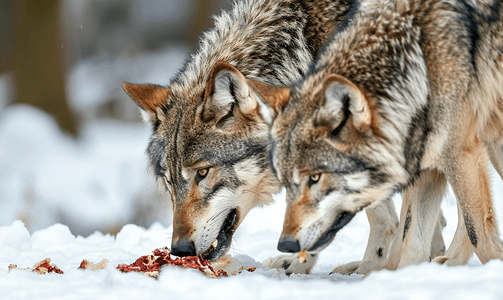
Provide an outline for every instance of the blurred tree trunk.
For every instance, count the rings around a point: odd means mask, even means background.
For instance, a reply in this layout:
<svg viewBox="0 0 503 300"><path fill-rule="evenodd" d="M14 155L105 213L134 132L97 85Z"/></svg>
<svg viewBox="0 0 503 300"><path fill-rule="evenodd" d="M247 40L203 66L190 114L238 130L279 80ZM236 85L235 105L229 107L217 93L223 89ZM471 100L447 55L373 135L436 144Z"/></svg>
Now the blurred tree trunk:
<svg viewBox="0 0 503 300"><path fill-rule="evenodd" d="M77 127L75 119L68 106L65 96L65 88L62 61L60 54L61 50L60 34L59 1L55 0L42 0L38 1L28 0L20 0L18 4L17 31L15 66L16 82L16 102L30 104L40 108L54 116L60 127L65 131L75 136L77 132Z"/></svg>
<svg viewBox="0 0 503 300"><path fill-rule="evenodd" d="M15 6L14 0L0 0L0 73L6 71L11 70L13 65L14 43L15 34L14 33L14 18L13 14L15 11Z"/></svg>
<svg viewBox="0 0 503 300"><path fill-rule="evenodd" d="M192 25L189 31L188 39L188 43L194 48L196 47L201 33L213 26L213 20L211 16L218 12L221 7L221 2L217 0L195 0L195 2L192 19L193 20Z"/></svg>

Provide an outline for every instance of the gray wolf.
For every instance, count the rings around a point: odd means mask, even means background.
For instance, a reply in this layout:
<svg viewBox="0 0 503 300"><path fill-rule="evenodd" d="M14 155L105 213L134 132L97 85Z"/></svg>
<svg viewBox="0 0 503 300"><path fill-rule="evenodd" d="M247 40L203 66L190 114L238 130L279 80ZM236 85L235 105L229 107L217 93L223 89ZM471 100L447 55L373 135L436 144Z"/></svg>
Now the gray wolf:
<svg viewBox="0 0 503 300"><path fill-rule="evenodd" d="M124 90L139 106L146 121L152 125L152 135L147 150L150 168L157 178L160 188L170 192L173 205L173 228L171 252L177 256L200 255L209 260L216 260L225 254L230 247L233 234L251 208L271 203L273 194L279 191L280 185L271 171L267 154L268 136L268 126L258 112L256 103L250 101L241 83L245 77L277 85L288 85L306 73L318 49L343 20L349 8L349 1L343 0L261 0L236 2L232 10L215 16L215 26L203 34L196 52L167 87L149 84L143 85L124 83ZM308 272L315 262L317 257L309 257L307 264L299 265L293 256L273 261L273 265L284 265L288 272Z"/></svg>
<svg viewBox="0 0 503 300"><path fill-rule="evenodd" d="M338 25L342 23L350 7L350 1L336 0L331 1L323 0L269 1L238 1L231 12L223 12L215 18L215 26L202 36L199 49L167 87L148 84L140 85L125 83L124 90L140 107L145 119L152 125L153 132L147 150L150 167L157 178L161 188L171 192L173 204L173 230L171 250L174 255L203 255L206 259L215 260L224 255L230 247L234 232L251 208L272 202L271 194L278 192L280 186L270 167L267 153L268 139L268 126L259 111L257 103L249 95L246 79L252 79L271 84L285 86L297 80L306 73L318 49ZM353 271L359 267L373 269L382 266L398 222L392 203L388 201L381 209L369 211L374 244L368 244L373 250L365 257L362 266L357 262L350 266ZM284 267L289 272L309 272L316 260L316 256L309 256L308 263L300 265L293 255L277 257L269 263L274 267Z"/></svg>
<svg viewBox="0 0 503 300"><path fill-rule="evenodd" d="M306 250L317 253L332 241L336 232L348 223L357 212L386 200L397 191L403 191L404 196L399 229L386 268L393 269L429 259L431 238L442 219L439 215L439 203L449 182L458 201L459 220L455 236L445 255L437 257L433 261L450 265L465 264L474 251L483 264L493 258L503 259L503 251L492 203L487 165L490 161L502 177L503 146L503 3L498 0L424 0L366 0L360 1L357 13L323 46L308 73L299 81L288 87L273 86L249 80L253 95L259 103L265 120L273 121L271 129L271 166L287 191L287 211L278 249L287 252Z"/></svg>

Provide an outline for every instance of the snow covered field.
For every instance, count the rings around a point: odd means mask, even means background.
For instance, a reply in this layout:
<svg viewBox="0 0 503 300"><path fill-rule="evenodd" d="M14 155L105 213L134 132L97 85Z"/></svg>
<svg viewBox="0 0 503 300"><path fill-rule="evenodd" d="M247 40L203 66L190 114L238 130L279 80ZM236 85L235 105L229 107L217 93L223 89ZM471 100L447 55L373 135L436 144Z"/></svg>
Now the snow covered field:
<svg viewBox="0 0 503 300"><path fill-rule="evenodd" d="M11 106L0 113L0 299L146 299L150 297L184 299L216 298L221 299L253 298L258 299L471 299L503 299L503 261L492 261L482 266L475 256L467 266L451 268L430 263L425 263L394 272L386 271L375 272L363 279L361 275L344 276L336 274L327 275L335 266L363 258L369 227L364 213L358 214L351 223L338 233L334 242L322 253L311 275L293 275L287 278L283 271L261 269L260 262L280 254L275 248L282 226L284 210L284 194L277 195L275 205L252 210L235 234L231 255L259 268L253 273L245 272L233 278L209 279L196 270L184 270L172 267L164 268L158 280L134 273L122 273L114 268L118 263L129 263L159 247L169 246L171 233L169 209L147 209L150 201L160 201L144 196L153 188L145 169L146 162L144 153L150 129L145 126L98 121L85 124L82 138L76 142L63 135L48 116L33 108L24 106ZM8 264L16 264L19 268L30 267L44 258L50 258L65 274L39 275L31 272L15 270L8 273ZM454 195L450 191L442 205L447 221L444 236L447 243L452 239L457 221L456 206ZM145 228L130 224L122 227L116 236L93 232L97 228L108 228L118 224L137 222L134 216L141 210L157 222ZM503 187L500 179L493 173L493 192L502 229ZM83 259L97 262L106 257L111 262L107 268L96 272L77 269ZM400 209L400 197L395 198L396 209ZM26 225L17 218L31 223Z"/></svg>
<svg viewBox="0 0 503 300"><path fill-rule="evenodd" d="M503 295L503 261L493 261L483 266L474 258L468 266L448 267L427 263L393 272L387 271L376 272L363 279L361 275L344 276L336 274L328 275L331 269L339 264L361 258L365 247L367 226L364 214L360 215L338 234L335 240L322 254L312 275L293 275L286 277L283 271L258 269L253 273L246 272L230 278L211 279L202 275L199 271L167 267L163 268L157 280L137 273L122 273L114 268L118 263L128 263L158 247L169 245L171 228L157 223L146 229L133 225L125 225L116 237L97 232L87 237L73 235L65 225L56 224L30 234L21 221L15 221L11 225L0 227L0 285L3 299L202 299L210 298L219 299L382 299L501 299ZM259 262L271 256L279 254L275 249L281 226L281 215L285 209L281 200L274 205L263 209L254 209L238 230L235 237L232 255L250 265L260 266ZM7 271L8 265L14 263L21 267L30 267L47 256L65 273L41 275L26 271ZM77 269L83 258L97 262L104 258L110 259L110 263L106 269L98 271L81 270ZM443 206L449 222L453 223L454 204L450 202ZM453 229L451 225L446 232L452 234Z"/></svg>
<svg viewBox="0 0 503 300"><path fill-rule="evenodd" d="M76 234L88 235L98 229L116 232L125 224L132 222L144 225L151 225L149 218L169 223L168 202L159 200L156 191L156 185L146 171L146 162L144 153L150 129L146 126L116 122L96 121L83 125L81 138L76 141L65 135L60 131L52 118L32 107L23 105L9 107L0 113L0 225L9 225L16 219L22 219L31 231L44 228L56 222L67 224ZM157 209L150 208L148 204L157 204Z"/></svg>

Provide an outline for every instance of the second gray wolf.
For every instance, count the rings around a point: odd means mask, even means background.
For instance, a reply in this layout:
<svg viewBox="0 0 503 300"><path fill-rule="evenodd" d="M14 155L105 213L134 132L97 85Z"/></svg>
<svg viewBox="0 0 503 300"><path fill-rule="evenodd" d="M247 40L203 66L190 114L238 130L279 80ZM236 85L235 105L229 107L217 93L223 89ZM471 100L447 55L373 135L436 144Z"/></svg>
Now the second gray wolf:
<svg viewBox="0 0 503 300"><path fill-rule="evenodd" d="M322 48L309 72L299 81L288 87L273 86L249 80L254 96L261 105L261 112L267 120L273 121L271 131L272 166L287 191L287 210L282 234L278 247L287 253L303 250L318 252L329 244L338 230L347 224L358 211L376 205L398 191L403 191L405 195L396 247L402 255L390 260L387 267L391 269L430 259L428 246L437 223L440 199L445 192L447 183L451 185L458 203L459 220L454 238L445 255L435 258L436 262L451 265L465 264L474 252L483 263L495 258L503 259L503 250L492 200L487 166L491 162L501 177L503 172L503 2L499 0L379 0L360 1L358 11Z"/></svg>

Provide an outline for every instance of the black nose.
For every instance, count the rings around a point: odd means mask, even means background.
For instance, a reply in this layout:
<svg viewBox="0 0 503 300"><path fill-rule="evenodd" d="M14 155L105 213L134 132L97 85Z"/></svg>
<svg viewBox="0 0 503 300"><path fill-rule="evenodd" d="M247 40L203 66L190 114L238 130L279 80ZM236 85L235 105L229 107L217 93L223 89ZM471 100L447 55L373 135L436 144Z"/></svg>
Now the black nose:
<svg viewBox="0 0 503 300"><path fill-rule="evenodd" d="M172 242L171 247L171 254L181 257L190 256L195 256L196 254L195 247L193 241L190 241L186 239L182 239L175 243Z"/></svg>
<svg viewBox="0 0 503 300"><path fill-rule="evenodd" d="M297 240L292 237L286 237L281 239L280 238L277 249L282 252L290 252L288 253L300 252L301 250L300 244L298 240Z"/></svg>

